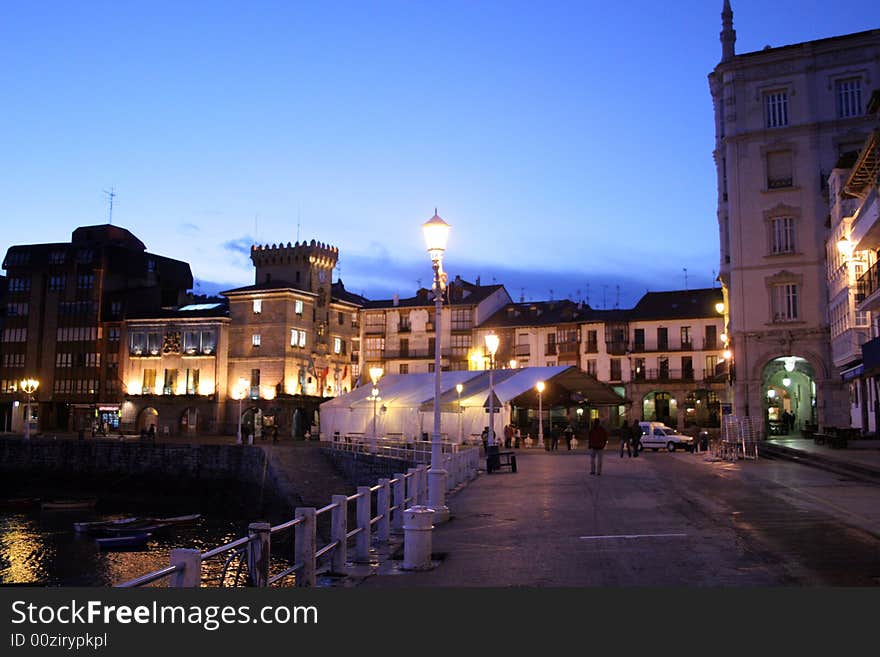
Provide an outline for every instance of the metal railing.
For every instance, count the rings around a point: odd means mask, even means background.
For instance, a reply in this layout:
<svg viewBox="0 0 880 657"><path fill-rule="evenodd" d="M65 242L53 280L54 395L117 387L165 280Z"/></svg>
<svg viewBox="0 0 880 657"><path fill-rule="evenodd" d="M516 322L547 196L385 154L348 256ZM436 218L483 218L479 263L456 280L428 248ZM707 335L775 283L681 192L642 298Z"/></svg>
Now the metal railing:
<svg viewBox="0 0 880 657"><path fill-rule="evenodd" d="M194 549L171 549L169 566L116 585L117 588L135 588L165 580L172 587L201 587L205 579L205 562L218 557L225 558L218 579L218 586L240 586L265 587L279 584L290 577L294 577L294 586L315 587L319 564L333 573L345 574L349 544L354 539L353 563L369 563L374 532L377 543L390 543L391 535L403 532L403 511L413 505L428 505L428 466L420 465L396 474L393 479L383 478L374 487L359 486L355 495L333 495L331 503L321 508L299 507L295 509L294 518L275 526L265 522L250 523L247 536L204 552ZM447 472L447 492L476 476L479 465L479 447L462 448L444 453L442 466ZM293 529L293 564L272 572L272 540ZM318 548L317 543L317 523L319 518L328 514L330 523L330 542ZM355 504L355 526L349 531L349 504Z"/></svg>

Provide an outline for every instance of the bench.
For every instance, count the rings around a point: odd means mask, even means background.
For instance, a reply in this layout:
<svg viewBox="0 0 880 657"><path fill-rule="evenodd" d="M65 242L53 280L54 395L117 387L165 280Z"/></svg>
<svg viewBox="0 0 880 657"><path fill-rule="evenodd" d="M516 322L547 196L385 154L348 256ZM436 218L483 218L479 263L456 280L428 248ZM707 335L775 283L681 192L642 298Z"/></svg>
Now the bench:
<svg viewBox="0 0 880 657"><path fill-rule="evenodd" d="M500 451L496 453L491 453L487 456L486 467L487 475L504 467L509 467L512 473L517 473L516 456L513 451Z"/></svg>

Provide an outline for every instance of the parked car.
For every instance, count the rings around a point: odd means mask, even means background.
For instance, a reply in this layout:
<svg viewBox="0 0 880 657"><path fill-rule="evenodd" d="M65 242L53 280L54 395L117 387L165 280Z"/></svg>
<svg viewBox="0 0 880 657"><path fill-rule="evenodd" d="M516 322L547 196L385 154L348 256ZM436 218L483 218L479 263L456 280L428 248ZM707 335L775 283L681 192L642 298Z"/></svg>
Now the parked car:
<svg viewBox="0 0 880 657"><path fill-rule="evenodd" d="M664 448L671 452L677 449L684 449L688 451L692 451L694 447L694 438L690 436L678 433L673 429L659 422L644 422L638 422L642 430L641 442L643 447L652 449L654 451Z"/></svg>

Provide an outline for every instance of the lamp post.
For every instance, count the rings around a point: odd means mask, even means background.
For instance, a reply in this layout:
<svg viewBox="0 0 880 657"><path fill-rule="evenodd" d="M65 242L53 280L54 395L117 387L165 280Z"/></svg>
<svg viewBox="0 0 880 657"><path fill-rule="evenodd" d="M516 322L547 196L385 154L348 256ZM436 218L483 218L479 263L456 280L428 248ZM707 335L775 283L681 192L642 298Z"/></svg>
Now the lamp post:
<svg viewBox="0 0 880 657"><path fill-rule="evenodd" d="M462 431L462 413L461 398L461 394L463 390L463 385L460 383L456 384L456 389L458 396L458 442L460 446L463 440Z"/></svg>
<svg viewBox="0 0 880 657"><path fill-rule="evenodd" d="M242 402L246 393L246 389L249 385L248 380L239 377L236 395L239 403L238 406L237 439L237 444L242 444Z"/></svg>
<svg viewBox="0 0 880 657"><path fill-rule="evenodd" d="M499 338L495 333L485 335L485 344L490 356L489 361L489 428L487 445L491 447L495 445L494 434L494 393L493 374L495 354L499 345Z"/></svg>
<svg viewBox="0 0 880 657"><path fill-rule="evenodd" d="M35 379L24 379L20 381L21 389L27 394L26 403L25 418L24 439L30 439L30 428L31 414L30 410L31 406L31 398L33 394L39 386L39 381Z"/></svg>
<svg viewBox="0 0 880 657"><path fill-rule="evenodd" d="M373 401L373 421L371 443L371 452L375 453L377 450L377 403L380 399L379 394L378 382L384 374L383 368L376 366L369 369L370 378L373 385L371 393L371 397Z"/></svg>
<svg viewBox="0 0 880 657"><path fill-rule="evenodd" d="M447 276L442 267L442 260L451 226L439 217L435 208L435 215L422 226L426 246L431 259L433 272L433 289L435 304L435 358L434 362L435 378L435 387L433 405L434 420L432 437L431 464L429 474L429 505L435 512L433 519L435 523L448 521L449 511L445 503L447 473L442 466L442 449L440 427L441 363L441 327L442 297L446 286Z"/></svg>
<svg viewBox="0 0 880 657"><path fill-rule="evenodd" d="M542 398L542 394L545 388L545 383L542 381L538 381L536 385L537 393L538 391L539 412L538 446L542 446L544 441L543 432Z"/></svg>

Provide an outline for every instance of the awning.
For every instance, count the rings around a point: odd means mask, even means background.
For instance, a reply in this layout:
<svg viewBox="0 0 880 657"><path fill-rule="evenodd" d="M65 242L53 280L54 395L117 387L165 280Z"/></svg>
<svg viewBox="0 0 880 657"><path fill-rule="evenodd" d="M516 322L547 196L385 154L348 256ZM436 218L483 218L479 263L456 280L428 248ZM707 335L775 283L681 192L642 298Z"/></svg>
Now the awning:
<svg viewBox="0 0 880 657"><path fill-rule="evenodd" d="M859 364L846 368L841 371L841 377L843 381L849 381L859 377L864 374L864 363L859 363Z"/></svg>

